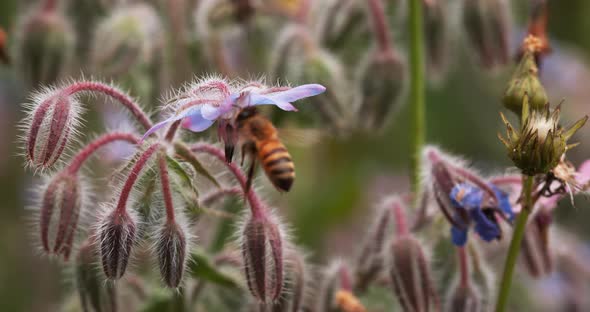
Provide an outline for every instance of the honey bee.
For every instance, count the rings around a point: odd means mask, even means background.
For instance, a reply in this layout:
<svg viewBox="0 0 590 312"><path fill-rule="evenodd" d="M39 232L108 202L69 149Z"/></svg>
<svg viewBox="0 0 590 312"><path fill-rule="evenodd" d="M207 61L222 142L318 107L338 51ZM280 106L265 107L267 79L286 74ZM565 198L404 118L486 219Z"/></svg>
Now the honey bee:
<svg viewBox="0 0 590 312"><path fill-rule="evenodd" d="M274 186L280 191L288 192L292 186L295 177L294 164L290 155L286 148L279 139L278 132L272 123L264 116L260 114L255 107L247 107L240 111L235 119L235 123L239 137L239 141L241 145L242 157L242 164L246 155L248 155L252 162L248 171L247 190L250 187L256 166L256 162L260 162L267 176Z"/></svg>

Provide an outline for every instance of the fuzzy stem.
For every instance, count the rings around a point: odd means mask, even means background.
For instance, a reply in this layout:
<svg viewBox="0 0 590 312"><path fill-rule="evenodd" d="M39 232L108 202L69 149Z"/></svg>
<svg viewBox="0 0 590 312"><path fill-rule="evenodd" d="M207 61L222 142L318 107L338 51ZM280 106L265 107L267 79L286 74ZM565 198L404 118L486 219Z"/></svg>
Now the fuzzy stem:
<svg viewBox="0 0 590 312"><path fill-rule="evenodd" d="M459 260L460 278L460 287L465 288L469 287L469 266L467 254L465 247L458 247L457 250L457 255Z"/></svg>
<svg viewBox="0 0 590 312"><path fill-rule="evenodd" d="M120 195L116 209L116 212L121 214L125 213L128 199L130 195L134 185L140 174L147 162L156 151L162 147L159 143L155 143L148 148L140 157L137 161L132 168L130 173L124 185Z"/></svg>
<svg viewBox="0 0 590 312"><path fill-rule="evenodd" d="M181 120L179 120L174 122L173 122L171 126L168 129L165 136L165 140L169 142L172 142L179 127L181 122Z"/></svg>
<svg viewBox="0 0 590 312"><path fill-rule="evenodd" d="M412 190L414 194L420 194L420 181L421 167L419 159L425 140L426 125L425 118L425 92L423 50L422 0L410 0L409 9L409 18L408 18L410 37L410 73L411 77L410 86L410 101L412 125L411 131L413 135L412 140Z"/></svg>
<svg viewBox="0 0 590 312"><path fill-rule="evenodd" d="M160 174L161 183L164 201L166 214L166 219L168 223L174 223L175 219L174 207L173 202L172 195L170 187L170 180L165 156L161 154L158 159L158 163Z"/></svg>
<svg viewBox="0 0 590 312"><path fill-rule="evenodd" d="M243 193L242 189L238 187L235 187L231 188L225 188L219 189L209 194L202 196L202 198L199 202L201 207L202 206L209 206L213 203L222 198L226 196L242 195Z"/></svg>
<svg viewBox="0 0 590 312"><path fill-rule="evenodd" d="M199 143L191 147L192 152L199 152L208 154L216 158L221 162L225 164L229 171L233 174L243 190L250 205L251 211L253 218L266 218L265 207L260 199L254 191L253 188L247 188L247 178L241 170L235 163L226 163L224 152L218 148L212 145L204 143Z"/></svg>
<svg viewBox="0 0 590 312"><path fill-rule="evenodd" d="M86 145L83 149L76 154L66 169L68 173L72 174L76 174L84 163L92 154L105 145L117 141L126 141L132 144L138 144L140 139L136 136L134 134L117 132L105 134Z"/></svg>
<svg viewBox="0 0 590 312"><path fill-rule="evenodd" d="M343 264L341 264L339 270L340 284L340 288L347 291L352 292L352 279L348 267Z"/></svg>
<svg viewBox="0 0 590 312"><path fill-rule="evenodd" d="M79 81L81 82L76 82L63 89L64 95L69 96L78 92L90 91L99 92L113 98L128 109L137 120L146 130L152 128L152 123L145 112L141 108L139 104L134 101L131 97L117 89L104 83L88 81Z"/></svg>
<svg viewBox="0 0 590 312"><path fill-rule="evenodd" d="M396 231L397 235L402 236L408 235L409 231L407 221L405 213L404 208L400 203L399 201L395 201L392 206L392 210L396 227Z"/></svg>
<svg viewBox="0 0 590 312"><path fill-rule="evenodd" d="M522 240L524 236L527 220L532 210L532 206L533 176L527 176L523 181L523 189L524 203L515 225L512 239L509 248L500 285L500 289L495 312L504 312L506 308L514 270L519 251L521 246Z"/></svg>
<svg viewBox="0 0 590 312"><path fill-rule="evenodd" d="M373 27L373 31L376 37L378 47L380 52L385 53L391 53L391 45L390 38L389 29L385 14L383 5L382 0L368 0L369 11L372 18Z"/></svg>

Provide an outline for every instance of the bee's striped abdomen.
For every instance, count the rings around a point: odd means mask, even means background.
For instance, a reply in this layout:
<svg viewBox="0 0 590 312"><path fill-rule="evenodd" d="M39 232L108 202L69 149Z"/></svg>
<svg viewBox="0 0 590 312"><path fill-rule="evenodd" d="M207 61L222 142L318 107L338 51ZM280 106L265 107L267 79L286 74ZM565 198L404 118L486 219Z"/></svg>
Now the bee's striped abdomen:
<svg viewBox="0 0 590 312"><path fill-rule="evenodd" d="M294 181L295 176L294 165L291 157L284 145L277 138L271 138L273 139L266 140L257 145L259 159L265 172L275 187L283 191L289 191Z"/></svg>

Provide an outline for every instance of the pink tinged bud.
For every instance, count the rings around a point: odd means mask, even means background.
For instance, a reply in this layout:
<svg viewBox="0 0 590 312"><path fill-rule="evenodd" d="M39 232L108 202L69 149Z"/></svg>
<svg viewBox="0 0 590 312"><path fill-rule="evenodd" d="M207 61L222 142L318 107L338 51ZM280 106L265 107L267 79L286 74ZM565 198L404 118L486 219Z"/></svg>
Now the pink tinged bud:
<svg viewBox="0 0 590 312"><path fill-rule="evenodd" d="M452 312L478 312L483 311L481 296L474 287L470 285L464 286L458 283L455 288L451 292L449 297L446 302L445 311Z"/></svg>
<svg viewBox="0 0 590 312"><path fill-rule="evenodd" d="M112 213L108 214L102 222L98 232L99 238L99 246L101 257L102 265L105 276L109 279L115 280L121 278L124 274L129 260L131 249L135 240L137 226L135 220L125 211L114 210Z"/></svg>
<svg viewBox="0 0 590 312"><path fill-rule="evenodd" d="M244 260L244 267L248 288L253 296L260 301L264 303L277 301L283 289L283 250L281 233L277 225L269 221L266 217L250 218L243 231L242 253Z"/></svg>
<svg viewBox="0 0 590 312"><path fill-rule="evenodd" d="M525 267L530 275L535 278L538 278L549 275L553 269L553 261L551 253L549 249L549 227L552 222L552 217L547 210L541 209L534 217L527 226L523 242L522 243L522 254Z"/></svg>
<svg viewBox="0 0 590 312"><path fill-rule="evenodd" d="M77 176L65 174L60 174L53 179L46 188L41 204L40 221L41 240L44 251L49 254L61 255L67 261L69 257L77 227L81 206L81 188Z"/></svg>
<svg viewBox="0 0 590 312"><path fill-rule="evenodd" d="M75 131L78 118L78 109L74 106L78 104L71 98L60 92L56 92L40 101L33 109L26 130L26 153L29 164L34 168L40 170L51 168L59 159L70 140L71 133Z"/></svg>
<svg viewBox="0 0 590 312"><path fill-rule="evenodd" d="M181 226L175 222L166 222L161 231L157 246L158 263L162 279L168 287L175 288L179 286L181 282L185 268L187 243L186 236Z"/></svg>
<svg viewBox="0 0 590 312"><path fill-rule="evenodd" d="M405 235L394 240L391 247L392 259L393 261L390 272L394 292L398 299L404 311L429 311L432 305L438 306L438 298L434 290L435 289L425 255L419 242L415 238Z"/></svg>
<svg viewBox="0 0 590 312"><path fill-rule="evenodd" d="M278 302L273 307L273 312L280 312L285 311L298 312L303 303L306 281L305 262L303 256L301 256L300 251L291 251L286 257L286 262L285 264L287 272L287 279L285 283L285 290L284 295L281 295Z"/></svg>

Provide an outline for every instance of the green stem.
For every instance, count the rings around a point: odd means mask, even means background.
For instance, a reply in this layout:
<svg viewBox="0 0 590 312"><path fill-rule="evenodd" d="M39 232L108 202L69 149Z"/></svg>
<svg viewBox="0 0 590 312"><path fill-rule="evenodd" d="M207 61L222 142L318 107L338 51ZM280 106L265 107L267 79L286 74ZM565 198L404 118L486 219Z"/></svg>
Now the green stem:
<svg viewBox="0 0 590 312"><path fill-rule="evenodd" d="M514 270L516 262L524 235L527 220L532 210L532 206L533 176L527 176L523 181L523 190L524 202L521 211L518 216L509 248L500 285L500 290L496 307L496 312L503 312L506 308Z"/></svg>
<svg viewBox="0 0 590 312"><path fill-rule="evenodd" d="M420 190L420 177L421 173L420 162L420 154L425 141L425 93L423 52L423 43L422 0L410 0L409 14L410 50L410 73L411 77L410 86L410 101L412 126L411 133L413 134L412 141L412 189L414 194L416 194L415 198L419 198Z"/></svg>

